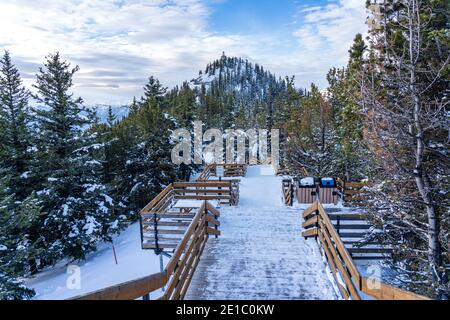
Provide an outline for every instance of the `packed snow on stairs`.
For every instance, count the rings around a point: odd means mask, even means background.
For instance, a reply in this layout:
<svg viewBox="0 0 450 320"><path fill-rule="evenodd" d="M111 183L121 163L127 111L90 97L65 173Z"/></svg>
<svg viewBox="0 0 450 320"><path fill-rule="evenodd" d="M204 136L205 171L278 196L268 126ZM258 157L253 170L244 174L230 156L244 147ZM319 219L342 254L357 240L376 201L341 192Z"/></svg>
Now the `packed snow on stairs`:
<svg viewBox="0 0 450 320"><path fill-rule="evenodd" d="M226 300L247 300L286 299L300 300L319 299L326 300L338 298L331 282L316 242L301 237L301 211L287 208L282 204L281 185L281 178L275 176L271 166L249 166L246 178L241 179L239 207L221 207L220 228L222 235L216 239L212 237L209 239L191 283L186 299L203 300L221 299Z"/></svg>

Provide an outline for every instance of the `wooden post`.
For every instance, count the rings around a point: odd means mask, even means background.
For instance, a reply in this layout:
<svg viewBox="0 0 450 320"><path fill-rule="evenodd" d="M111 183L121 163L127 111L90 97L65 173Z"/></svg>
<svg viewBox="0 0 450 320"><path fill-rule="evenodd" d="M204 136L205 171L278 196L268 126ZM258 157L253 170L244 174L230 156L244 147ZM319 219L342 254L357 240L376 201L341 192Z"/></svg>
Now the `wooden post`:
<svg viewBox="0 0 450 320"><path fill-rule="evenodd" d="M315 224L315 226L317 229L318 231L320 227L319 222L320 216L319 209L319 207L316 211L316 216L318 216L319 218ZM318 235L316 235L315 238L316 242L318 239Z"/></svg>
<svg viewBox="0 0 450 320"><path fill-rule="evenodd" d="M294 185L292 181L291 180L290 189L291 196L290 201L290 206L293 206L294 194Z"/></svg>
<svg viewBox="0 0 450 320"><path fill-rule="evenodd" d="M112 244L112 248L115 261L115 264L118 265L118 262L115 248L114 243L113 241Z"/></svg>

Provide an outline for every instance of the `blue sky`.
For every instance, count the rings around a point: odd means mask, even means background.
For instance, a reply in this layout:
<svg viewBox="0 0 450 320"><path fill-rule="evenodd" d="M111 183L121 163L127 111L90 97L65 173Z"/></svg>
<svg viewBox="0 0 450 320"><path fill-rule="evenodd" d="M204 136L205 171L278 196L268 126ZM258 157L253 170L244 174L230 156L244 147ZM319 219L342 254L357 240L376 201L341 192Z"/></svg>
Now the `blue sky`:
<svg viewBox="0 0 450 320"><path fill-rule="evenodd" d="M275 1L265 0L261 1L253 0L242 1L236 0L229 0L212 5L213 13L209 19L210 25L214 31L222 33L228 33L232 34L239 33L249 33L254 34L271 32L278 30L286 29L286 24L290 21L297 7L294 1L290 0L279 0Z"/></svg>
<svg viewBox="0 0 450 320"><path fill-rule="evenodd" d="M207 63L219 57L224 50L228 56L239 56L261 64L279 76L295 75L297 87L305 87L314 82L324 89L326 84L325 76L329 68L344 66L347 60L347 52L356 33L365 33L367 28L365 24L366 11L362 0L189 0L18 0L12 1L0 0L0 50L9 49L22 74L26 85L31 87L44 56L51 52L60 51L63 57L80 66L81 70L76 77L74 91L89 103L123 104L129 102L133 96L140 96L147 77L155 74L166 86L172 86L193 78Z"/></svg>

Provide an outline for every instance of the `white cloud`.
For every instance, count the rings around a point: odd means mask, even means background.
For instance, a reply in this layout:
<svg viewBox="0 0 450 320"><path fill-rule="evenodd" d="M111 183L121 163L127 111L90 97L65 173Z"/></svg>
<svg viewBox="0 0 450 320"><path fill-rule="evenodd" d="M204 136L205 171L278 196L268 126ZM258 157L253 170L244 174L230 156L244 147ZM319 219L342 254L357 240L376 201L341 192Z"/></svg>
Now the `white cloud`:
<svg viewBox="0 0 450 320"><path fill-rule="evenodd" d="M153 74L157 76L168 85L174 85L193 76L198 68L219 55L223 49L238 47L244 37L215 35L207 32L206 21L210 11L200 0L162 0L140 1L86 0L61 0L51 1L41 0L29 1L21 0L12 2L0 1L0 48L9 49L22 72L27 84L31 83L39 65L48 53L60 51L63 57L80 66L81 70L77 75L76 82L79 88L75 91L80 94L89 102L99 101L113 103L130 101L133 95L139 95L147 77Z"/></svg>
<svg viewBox="0 0 450 320"><path fill-rule="evenodd" d="M139 96L148 76L155 75L167 86L172 86L194 77L197 71L224 51L229 55L239 56L257 61L281 76L296 74L298 85L307 86L311 80L324 86L325 75L329 67L345 64L348 49L355 34L364 31L364 5L362 0L341 0L336 4L302 7L299 13L301 27L291 34L270 34L254 36L243 31L241 35L212 33L207 23L211 13L209 6L202 0L20 0L10 1L0 0L0 48L10 50L25 79L26 85L31 85L40 64L48 53L60 51L63 57L82 68L76 79L76 93L82 96L89 103L128 103L134 94ZM210 3L224 0L215 0Z"/></svg>
<svg viewBox="0 0 450 320"><path fill-rule="evenodd" d="M297 75L297 85L306 86L311 82L315 82L322 87L326 86L326 74L329 69L333 67L341 67L347 64L348 56L348 51L353 42L355 35L358 33L366 34L367 28L365 21L366 12L364 0L340 0L337 2L327 4L321 7L317 6L305 6L300 9L299 15L301 27L292 33L298 41L298 46L296 52L296 56L287 60L290 65L298 71Z"/></svg>

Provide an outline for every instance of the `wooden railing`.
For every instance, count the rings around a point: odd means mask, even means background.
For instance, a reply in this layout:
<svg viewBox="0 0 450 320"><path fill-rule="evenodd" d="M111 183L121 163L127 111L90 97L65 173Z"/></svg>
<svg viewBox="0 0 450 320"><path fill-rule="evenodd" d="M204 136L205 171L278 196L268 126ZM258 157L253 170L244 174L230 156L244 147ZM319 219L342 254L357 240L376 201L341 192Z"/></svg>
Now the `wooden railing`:
<svg viewBox="0 0 450 320"><path fill-rule="evenodd" d="M246 175L247 166L244 164L207 164L204 169L197 179L197 181L207 181L212 179L210 178L216 177L216 169L219 165L224 167L224 176L227 177L242 177Z"/></svg>
<svg viewBox="0 0 450 320"><path fill-rule="evenodd" d="M176 248L185 229L189 224L194 215L193 212L199 205L197 200L215 202L228 205L237 205L239 201L239 182L228 180L223 181L183 182L170 184L146 206L142 209L140 214L141 240L143 249L153 249L157 254L162 250ZM181 200L188 200L185 204L179 205Z"/></svg>
<svg viewBox="0 0 450 320"><path fill-rule="evenodd" d="M210 201L217 200L224 204L237 205L239 201L239 180L225 180L221 181L211 181L189 182L179 182L170 184L148 204L142 209L142 213L164 212L172 207L177 200L185 199L198 200L206 200Z"/></svg>
<svg viewBox="0 0 450 320"><path fill-rule="evenodd" d="M196 213L175 249L171 258L162 272L151 275L107 288L98 291L74 298L77 300L132 300L147 296L151 293L165 287L164 294L157 300L180 300L184 298L209 236L210 235L218 236L221 232L216 229L219 225L218 217L221 213L206 201Z"/></svg>
<svg viewBox="0 0 450 320"><path fill-rule="evenodd" d="M187 182L173 183L173 189L174 197L175 199L204 200L217 200L224 204L233 205L237 205L239 200L239 180L223 180L221 181L208 181L191 183Z"/></svg>
<svg viewBox="0 0 450 320"><path fill-rule="evenodd" d="M284 202L286 206L291 206L293 205L294 197L294 184L292 180L293 179L283 179L282 183L283 195Z"/></svg>
<svg viewBox="0 0 450 320"><path fill-rule="evenodd" d="M428 298L377 281L371 286L372 280L362 276L358 270L350 254L320 202L315 202L303 212L304 223L302 228L306 229L302 234L305 238L314 237L316 238L324 253L335 279L340 292L345 299L361 300L361 293L369 295L377 299L419 300L424 300Z"/></svg>
<svg viewBox="0 0 450 320"><path fill-rule="evenodd" d="M339 192L343 201L344 205L348 206L349 205L356 205L362 201L364 197L362 197L365 192L366 191L362 189L369 184L362 182L347 182L337 177L336 181Z"/></svg>

